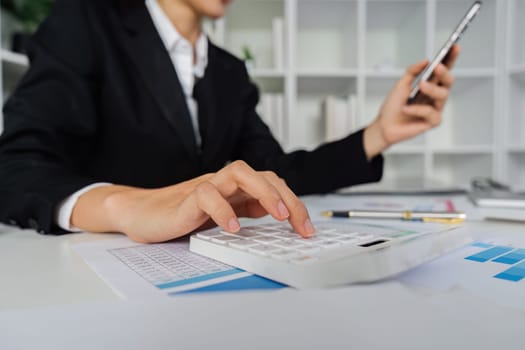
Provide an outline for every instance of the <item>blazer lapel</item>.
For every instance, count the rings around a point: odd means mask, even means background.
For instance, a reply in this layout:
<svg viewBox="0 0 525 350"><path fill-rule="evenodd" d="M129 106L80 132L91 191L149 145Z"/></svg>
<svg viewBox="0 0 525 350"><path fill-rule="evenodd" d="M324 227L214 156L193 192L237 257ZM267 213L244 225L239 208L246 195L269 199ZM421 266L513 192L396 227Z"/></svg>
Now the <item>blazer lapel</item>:
<svg viewBox="0 0 525 350"><path fill-rule="evenodd" d="M122 13L124 25L128 33L126 47L130 56L134 61L144 81L145 85L161 108L163 114L176 131L191 157L197 157L197 148L190 117L183 90L172 62L145 6L143 1L124 6Z"/></svg>

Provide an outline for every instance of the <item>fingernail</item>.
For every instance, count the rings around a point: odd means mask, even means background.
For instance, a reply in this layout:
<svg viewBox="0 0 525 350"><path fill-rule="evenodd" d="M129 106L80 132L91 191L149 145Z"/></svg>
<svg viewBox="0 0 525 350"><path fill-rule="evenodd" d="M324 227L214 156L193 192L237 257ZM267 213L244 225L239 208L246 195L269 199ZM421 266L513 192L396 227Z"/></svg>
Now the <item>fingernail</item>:
<svg viewBox="0 0 525 350"><path fill-rule="evenodd" d="M228 223L228 227L230 231L235 232L239 230L240 229L240 225L238 220L236 219L238 218L231 218Z"/></svg>
<svg viewBox="0 0 525 350"><path fill-rule="evenodd" d="M288 210L282 201L279 201L277 208L281 218L286 218L290 215Z"/></svg>
<svg viewBox="0 0 525 350"><path fill-rule="evenodd" d="M305 230L308 235L308 236L312 236L315 232L315 229L310 219L306 219L305 223L304 221L304 226Z"/></svg>

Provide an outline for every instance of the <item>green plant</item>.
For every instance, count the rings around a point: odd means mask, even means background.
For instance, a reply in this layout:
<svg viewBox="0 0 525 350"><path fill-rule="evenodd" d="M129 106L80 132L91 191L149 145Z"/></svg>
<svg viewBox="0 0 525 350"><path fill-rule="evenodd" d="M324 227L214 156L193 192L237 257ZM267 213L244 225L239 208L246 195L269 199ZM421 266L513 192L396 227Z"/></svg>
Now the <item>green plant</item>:
<svg viewBox="0 0 525 350"><path fill-rule="evenodd" d="M53 0L0 0L0 6L14 17L22 26L23 32L30 33L34 32L43 19L47 16L53 3Z"/></svg>
<svg viewBox="0 0 525 350"><path fill-rule="evenodd" d="M243 46L242 49L243 56L243 60L248 61L253 61L254 59L254 57L249 47L247 46Z"/></svg>

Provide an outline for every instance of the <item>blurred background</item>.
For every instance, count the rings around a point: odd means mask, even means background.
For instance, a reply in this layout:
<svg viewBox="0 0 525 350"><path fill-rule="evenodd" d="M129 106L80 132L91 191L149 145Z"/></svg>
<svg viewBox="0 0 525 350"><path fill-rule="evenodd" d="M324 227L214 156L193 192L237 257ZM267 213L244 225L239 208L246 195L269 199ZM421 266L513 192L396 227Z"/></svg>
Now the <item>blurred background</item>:
<svg viewBox="0 0 525 350"><path fill-rule="evenodd" d="M472 0L234 0L223 20L205 22L205 28L212 41L244 59L251 75L261 90L260 114L287 150L315 147L323 142L339 138L366 125L375 118L383 98L408 65L435 54L471 4ZM521 36L525 33L525 0L484 0L482 9L461 40L462 54L454 70L457 79L444 115L443 124L437 129L413 140L397 145L386 153L385 179L379 184L366 186L381 189L406 189L468 187L473 177L487 176L508 184L515 190L525 190L525 42ZM1 0L1 32L2 44L1 95L5 100L29 65L24 50L26 40L50 10L53 0Z"/></svg>

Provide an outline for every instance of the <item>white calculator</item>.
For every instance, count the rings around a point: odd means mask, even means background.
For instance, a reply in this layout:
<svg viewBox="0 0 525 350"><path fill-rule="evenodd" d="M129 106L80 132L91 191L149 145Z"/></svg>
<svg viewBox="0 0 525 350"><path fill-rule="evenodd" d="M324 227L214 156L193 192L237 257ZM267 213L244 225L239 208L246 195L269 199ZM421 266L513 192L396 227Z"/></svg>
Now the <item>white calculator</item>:
<svg viewBox="0 0 525 350"><path fill-rule="evenodd" d="M243 227L238 233L229 233L218 228L200 232L191 236L190 247L191 251L299 289L328 287L355 283L365 283L388 278L438 257L471 241L464 230L457 230L458 226L429 226L425 224L395 227L384 225L351 222L347 219L335 219L331 221L314 222L316 233L314 237L307 239L294 232L288 223L272 223Z"/></svg>

